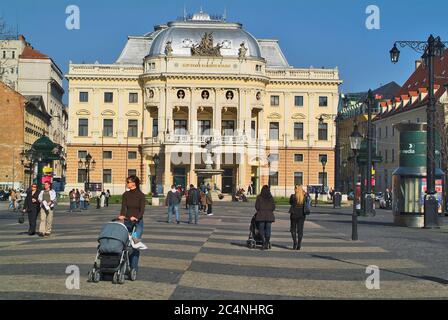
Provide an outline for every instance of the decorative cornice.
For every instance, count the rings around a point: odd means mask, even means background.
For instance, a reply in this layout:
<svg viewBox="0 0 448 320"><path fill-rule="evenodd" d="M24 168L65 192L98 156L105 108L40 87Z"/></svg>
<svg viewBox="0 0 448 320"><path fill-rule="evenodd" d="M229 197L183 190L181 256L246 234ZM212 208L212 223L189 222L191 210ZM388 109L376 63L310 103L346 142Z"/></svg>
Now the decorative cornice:
<svg viewBox="0 0 448 320"><path fill-rule="evenodd" d="M101 113L101 115L106 116L115 116L116 114L115 112L109 109L104 111Z"/></svg>
<svg viewBox="0 0 448 320"><path fill-rule="evenodd" d="M302 119L302 120L306 119L306 116L304 114L300 113L297 113L293 115L292 116L291 118L295 120Z"/></svg>
<svg viewBox="0 0 448 320"><path fill-rule="evenodd" d="M90 111L89 111L85 109L82 109L78 111L77 110L76 115L91 115Z"/></svg>

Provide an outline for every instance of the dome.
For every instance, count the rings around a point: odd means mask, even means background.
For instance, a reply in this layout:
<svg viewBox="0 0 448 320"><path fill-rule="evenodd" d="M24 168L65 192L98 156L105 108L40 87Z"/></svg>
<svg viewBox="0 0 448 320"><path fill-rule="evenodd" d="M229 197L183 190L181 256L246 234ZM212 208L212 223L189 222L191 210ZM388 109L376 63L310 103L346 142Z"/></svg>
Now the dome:
<svg viewBox="0 0 448 320"><path fill-rule="evenodd" d="M191 19L182 21L170 22L167 27L158 34L153 41L150 48L149 56L154 56L165 55L165 48L167 43L171 41L172 55L191 56L191 47L200 43L205 33L212 34L213 40L213 46L221 45L220 53L224 57L238 57L240 47L243 41L247 50L246 57L258 58L262 59L261 50L257 40L250 34L242 29L242 25L237 23L228 23L222 20L214 20L206 13L201 12L193 15Z"/></svg>

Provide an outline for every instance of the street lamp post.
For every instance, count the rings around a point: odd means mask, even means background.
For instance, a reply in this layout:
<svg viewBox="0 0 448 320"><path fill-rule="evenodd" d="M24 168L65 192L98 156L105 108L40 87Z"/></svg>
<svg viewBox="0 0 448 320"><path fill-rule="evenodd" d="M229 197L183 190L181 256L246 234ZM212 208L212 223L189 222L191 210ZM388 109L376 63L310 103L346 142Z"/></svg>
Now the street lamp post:
<svg viewBox="0 0 448 320"><path fill-rule="evenodd" d="M397 45L403 48L408 46L417 52L423 53L423 58L427 67L429 84L428 94L429 100L427 108L427 177L427 189L424 206L424 228L439 228L438 217L438 203L436 198L435 183L435 132L435 115L436 109L435 105L434 86L435 77L434 72L434 58L443 56L445 46L448 42L442 42L439 36L436 38L431 34L427 41L397 41L390 51L390 55L392 63L397 63L400 55L400 51L397 47Z"/></svg>
<svg viewBox="0 0 448 320"><path fill-rule="evenodd" d="M154 164L155 170L155 190L153 190L153 195L156 199L158 197L157 184L157 168L160 162L160 156L157 154L156 153L153 157Z"/></svg>
<svg viewBox="0 0 448 320"><path fill-rule="evenodd" d="M323 187L322 189L322 193L326 192L325 191L326 183L325 174L325 170L327 162L327 160L326 156L322 156L320 160L323 168L322 183Z"/></svg>
<svg viewBox="0 0 448 320"><path fill-rule="evenodd" d="M81 158L78 163L78 167L81 169L85 169L86 171L86 179L87 179L85 187L85 191L90 191L90 171L95 169L96 162L90 154L91 153L88 153L85 158L85 160L84 162Z"/></svg>
<svg viewBox="0 0 448 320"><path fill-rule="evenodd" d="M366 102L367 106L368 119L367 124L367 187L365 199L365 209L367 214L375 215L374 204L374 199L372 195L372 141L373 137L372 132L372 107L374 103L374 97L372 91L373 90L369 90Z"/></svg>
<svg viewBox="0 0 448 320"><path fill-rule="evenodd" d="M352 240L357 242L358 238L357 223L356 198L357 176L358 175L357 170L357 154L361 147L362 137L358 130L358 126L355 124L354 130L350 137L350 145L352 150L354 154L354 168L353 179L354 193L353 202L352 225Z"/></svg>
<svg viewBox="0 0 448 320"><path fill-rule="evenodd" d="M271 155L269 154L267 158L268 166L268 184L270 190L271 188Z"/></svg>

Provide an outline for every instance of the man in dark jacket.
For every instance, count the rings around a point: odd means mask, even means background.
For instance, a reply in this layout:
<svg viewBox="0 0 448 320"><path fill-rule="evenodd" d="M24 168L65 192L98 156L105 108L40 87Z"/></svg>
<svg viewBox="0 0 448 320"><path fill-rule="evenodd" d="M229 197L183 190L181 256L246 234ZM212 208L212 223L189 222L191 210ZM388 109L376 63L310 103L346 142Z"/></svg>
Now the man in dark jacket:
<svg viewBox="0 0 448 320"><path fill-rule="evenodd" d="M165 205L168 206L168 223L171 223L172 220L171 220L173 212L174 212L176 216L176 220L177 224L180 224L180 218L179 207L181 200L181 195L177 190L175 185L173 185L168 193L165 201Z"/></svg>
<svg viewBox="0 0 448 320"><path fill-rule="evenodd" d="M28 233L30 236L35 235L36 231L36 226L37 216L39 212L40 206L39 200L38 198L39 194L37 186L37 184L33 184L29 190L27 191L27 195L25 199L23 213L27 212L28 214L29 228Z"/></svg>
<svg viewBox="0 0 448 320"><path fill-rule="evenodd" d="M199 210L200 196L199 191L195 188L193 184L191 184L188 193L189 214L189 224L191 224L193 220L193 212L194 214L194 218L195 224L198 224L199 214Z"/></svg>

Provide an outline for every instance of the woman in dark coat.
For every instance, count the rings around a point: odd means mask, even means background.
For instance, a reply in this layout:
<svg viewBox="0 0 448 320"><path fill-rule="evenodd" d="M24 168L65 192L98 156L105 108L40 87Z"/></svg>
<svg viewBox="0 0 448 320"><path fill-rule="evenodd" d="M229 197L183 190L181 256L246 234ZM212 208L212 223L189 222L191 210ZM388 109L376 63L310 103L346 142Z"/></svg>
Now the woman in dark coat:
<svg viewBox="0 0 448 320"><path fill-rule="evenodd" d="M27 195L24 202L24 206L23 213L27 212L28 214L29 228L28 233L30 236L35 235L36 230L36 226L37 216L40 210L40 204L38 199L39 195L36 184L33 184L29 190L27 191Z"/></svg>
<svg viewBox="0 0 448 320"><path fill-rule="evenodd" d="M274 214L275 208L275 204L274 199L272 195L268 186L263 186L261 193L257 198L255 203L256 215L256 220L263 243L262 250L271 248L270 240L271 234L271 227L273 222L275 222L275 218Z"/></svg>
<svg viewBox="0 0 448 320"><path fill-rule="evenodd" d="M303 236L303 232L305 219L305 214L304 210L305 208L306 194L302 187L303 186L296 185L295 190L295 194L292 194L290 198L290 204L291 206L289 210L290 216L291 225L290 230L292 236L293 242L293 250L300 250Z"/></svg>

